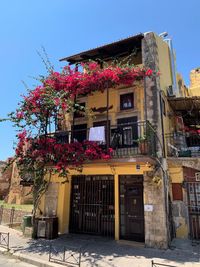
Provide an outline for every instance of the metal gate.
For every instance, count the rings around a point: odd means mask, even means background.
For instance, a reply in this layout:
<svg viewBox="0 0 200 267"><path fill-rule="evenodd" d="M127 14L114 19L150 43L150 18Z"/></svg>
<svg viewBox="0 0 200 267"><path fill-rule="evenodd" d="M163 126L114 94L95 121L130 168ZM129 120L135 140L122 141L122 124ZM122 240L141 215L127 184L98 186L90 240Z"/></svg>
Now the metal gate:
<svg viewBox="0 0 200 267"><path fill-rule="evenodd" d="M189 220L190 230L190 235L191 239L200 240L200 182L186 182L187 187L188 203Z"/></svg>
<svg viewBox="0 0 200 267"><path fill-rule="evenodd" d="M85 233L98 235L109 236L114 237L114 177L110 175L90 176L72 176L71 201L70 228L70 232L79 233Z"/></svg>

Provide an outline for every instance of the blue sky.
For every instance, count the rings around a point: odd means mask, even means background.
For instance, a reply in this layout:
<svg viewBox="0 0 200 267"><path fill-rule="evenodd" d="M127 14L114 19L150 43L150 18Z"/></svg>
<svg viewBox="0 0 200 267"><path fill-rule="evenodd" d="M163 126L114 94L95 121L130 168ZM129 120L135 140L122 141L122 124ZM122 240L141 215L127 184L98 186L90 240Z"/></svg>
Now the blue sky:
<svg viewBox="0 0 200 267"><path fill-rule="evenodd" d="M177 65L178 71L182 73L186 83L189 84L189 73L191 69L200 66L200 59L199 55L200 43L200 21L199 16L200 4L200 0L169 0L165 1L155 0L142 0L138 1L130 0L28 0L1 0L0 5L0 90L0 118L6 117L6 114L15 109L20 99L20 95L25 92L25 88L21 81L25 81L30 87L34 87L35 81L32 77L36 77L40 74L45 74L45 67L38 55L36 51L41 50L41 46L44 46L51 61L58 71L63 65L58 60L63 57L110 42L141 32L153 31L159 33L167 31L172 38L177 57ZM14 128L8 123L0 123L0 160L4 160L13 154L13 143L16 134Z"/></svg>

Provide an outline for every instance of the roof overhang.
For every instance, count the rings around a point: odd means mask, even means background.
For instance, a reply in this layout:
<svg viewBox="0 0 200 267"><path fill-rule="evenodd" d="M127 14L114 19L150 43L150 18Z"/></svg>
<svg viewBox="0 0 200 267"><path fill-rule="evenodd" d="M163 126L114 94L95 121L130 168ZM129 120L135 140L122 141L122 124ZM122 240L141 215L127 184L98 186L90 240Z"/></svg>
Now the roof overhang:
<svg viewBox="0 0 200 267"><path fill-rule="evenodd" d="M141 33L136 35L111 43L101 46L97 47L97 48L85 51L71 56L60 59L60 61L66 61L70 63L68 64L75 64L81 62L87 61L93 59L100 59L105 61L117 56L120 57L125 56L132 53L134 51L141 51L141 41L144 37L144 34Z"/></svg>
<svg viewBox="0 0 200 267"><path fill-rule="evenodd" d="M185 123L189 125L200 125L200 97L196 96L192 96L194 97L168 97L168 100L173 110L177 115L181 115L183 118Z"/></svg>

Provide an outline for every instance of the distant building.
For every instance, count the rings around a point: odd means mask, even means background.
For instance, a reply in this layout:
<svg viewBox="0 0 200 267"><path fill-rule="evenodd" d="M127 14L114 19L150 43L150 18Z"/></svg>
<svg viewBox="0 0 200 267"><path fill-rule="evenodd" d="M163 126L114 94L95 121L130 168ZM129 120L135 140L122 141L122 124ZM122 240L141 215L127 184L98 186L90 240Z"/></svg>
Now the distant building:
<svg viewBox="0 0 200 267"><path fill-rule="evenodd" d="M4 173L4 170L6 166L7 163L4 161L0 161L0 200L4 200L6 197L9 191L10 183L12 172L12 167L8 167L8 168Z"/></svg>
<svg viewBox="0 0 200 267"><path fill-rule="evenodd" d="M12 169L10 181L10 186L9 191L6 202L12 204L28 204L32 203L32 199L31 186L23 186L20 184L21 180L21 178L18 171L16 163L14 162L12 165Z"/></svg>
<svg viewBox="0 0 200 267"><path fill-rule="evenodd" d="M189 94L192 96L200 96L200 67L192 70L191 69L190 75L190 79Z"/></svg>

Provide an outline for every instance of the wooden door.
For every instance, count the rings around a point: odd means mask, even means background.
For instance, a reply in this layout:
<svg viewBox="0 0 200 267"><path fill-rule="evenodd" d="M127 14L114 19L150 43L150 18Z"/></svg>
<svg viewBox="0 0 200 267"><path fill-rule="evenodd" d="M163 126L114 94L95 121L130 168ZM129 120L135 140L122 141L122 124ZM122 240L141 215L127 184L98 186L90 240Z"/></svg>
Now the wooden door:
<svg viewBox="0 0 200 267"><path fill-rule="evenodd" d="M140 242L144 242L144 215L143 192L143 176L125 175L127 176L120 176L120 232L121 238L132 240Z"/></svg>

